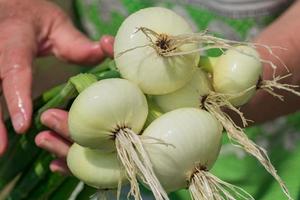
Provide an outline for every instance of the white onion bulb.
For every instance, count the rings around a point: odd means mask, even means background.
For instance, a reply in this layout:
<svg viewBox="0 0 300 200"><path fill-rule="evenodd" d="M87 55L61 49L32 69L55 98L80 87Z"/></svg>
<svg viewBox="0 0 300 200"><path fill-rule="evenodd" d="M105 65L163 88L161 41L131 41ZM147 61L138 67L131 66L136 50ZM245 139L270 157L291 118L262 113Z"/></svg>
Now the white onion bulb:
<svg viewBox="0 0 300 200"><path fill-rule="evenodd" d="M104 153L98 150L94 150L87 148L85 148L75 143L71 147L68 153L67 159L67 163L69 168L73 175L81 180L88 185L89 185L98 189L117 189L118 185L121 180L122 183L126 182L126 178L125 173L119 163L116 153Z"/></svg>
<svg viewBox="0 0 300 200"><path fill-rule="evenodd" d="M227 50L218 60L213 68L213 85L216 92L228 94L240 94L251 87L256 85L259 79L262 74L262 64L260 61L259 55L257 51L251 47L247 46L239 46L235 48ZM236 106L240 106L248 102L255 93L256 89L255 87L250 90L244 94L239 97L230 100L231 103Z"/></svg>
<svg viewBox="0 0 300 200"><path fill-rule="evenodd" d="M144 132L143 135L159 139L170 145L166 146L161 144L153 143L144 144L148 153L155 172L163 187L169 192L188 187L188 181L195 168L201 166L209 170L216 160L219 153L221 143L222 131L222 127L218 121L209 113L203 110L192 108L182 108L166 113L151 123Z"/></svg>
<svg viewBox="0 0 300 200"><path fill-rule="evenodd" d="M115 142L114 144L115 131L125 127L129 128L136 133L140 132L146 120L148 112L148 108L146 98L138 87L125 79L106 79L93 84L82 92L74 101L70 109L68 121L71 138L77 143L83 146L100 149L104 151L111 151L115 150Z"/></svg>
<svg viewBox="0 0 300 200"><path fill-rule="evenodd" d="M208 95L212 88L210 81L206 73L199 68L198 68L196 72L194 74L192 78L184 87L180 88L180 89L168 94L162 95L153 96L153 99L156 103L164 112L168 112L175 109L185 107L191 107L200 108L201 106L201 99L204 95Z"/></svg>
<svg viewBox="0 0 300 200"><path fill-rule="evenodd" d="M130 80L137 84L145 94L164 94L175 91L186 84L190 80L195 69L199 61L199 54L195 53L184 55L167 57L158 54L154 48L149 46L132 50L125 53L119 56L118 55L126 50L148 44L150 43L147 37L140 31L136 33L138 27L145 27L154 31L159 34L164 34L168 36L176 36L182 34L189 34L193 33L189 24L180 16L167 8L153 7L140 10L126 18L119 29L116 36L114 46L114 52L116 64L123 78ZM176 52L187 51L197 49L197 44L185 44L176 49ZM151 36L154 42L161 41ZM166 39L166 44L169 44Z"/></svg>

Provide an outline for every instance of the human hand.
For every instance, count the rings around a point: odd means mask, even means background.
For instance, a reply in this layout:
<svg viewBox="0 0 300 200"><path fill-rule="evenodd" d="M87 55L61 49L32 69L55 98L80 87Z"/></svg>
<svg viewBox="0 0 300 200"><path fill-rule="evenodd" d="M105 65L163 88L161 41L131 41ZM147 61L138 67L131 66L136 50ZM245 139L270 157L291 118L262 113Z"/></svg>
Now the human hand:
<svg viewBox="0 0 300 200"><path fill-rule="evenodd" d="M295 1L295 3L282 15L255 38L255 42L258 43L270 46L279 46L287 49L285 50L278 49L273 49L273 52L279 59L273 56L264 48L258 48L259 52L262 59L271 61L279 67L276 70L276 76L280 75L283 76L290 73L293 75L283 80L283 82L294 85L300 85L300 59L299 55L300 47L300 39L298 35L298 31L300 27L300 1ZM259 91L251 101L242 108L246 118L250 119L257 123L262 123L300 110L300 97L289 92L281 91L276 91L276 93L284 96L284 102L283 102L263 91ZM273 69L267 63L264 67L263 80L269 80L273 78ZM283 62L289 70L288 72L282 64ZM300 93L300 87L295 89Z"/></svg>
<svg viewBox="0 0 300 200"><path fill-rule="evenodd" d="M56 155L57 159L53 160L50 165L50 170L54 172L58 172L66 175L71 174L67 166L66 159L69 149L72 144L72 140L70 138L68 127L68 112L63 110L57 109L49 109L42 114L41 118L41 122L47 127L52 130L41 131L36 137L35 140L36 145L46 150L55 155Z"/></svg>
<svg viewBox="0 0 300 200"><path fill-rule="evenodd" d="M101 41L93 42L73 27L71 20L67 16L60 8L48 1L42 0L0 0L0 77L5 98L10 116L12 120L14 129L18 133L24 133L29 127L31 122L32 108L31 90L32 78L32 70L31 66L35 57L52 54L61 59L71 62L83 64L93 64L99 62L108 55L112 55L112 45L113 41L112 37L103 37ZM0 109L0 155L3 154L7 146L7 134Z"/></svg>

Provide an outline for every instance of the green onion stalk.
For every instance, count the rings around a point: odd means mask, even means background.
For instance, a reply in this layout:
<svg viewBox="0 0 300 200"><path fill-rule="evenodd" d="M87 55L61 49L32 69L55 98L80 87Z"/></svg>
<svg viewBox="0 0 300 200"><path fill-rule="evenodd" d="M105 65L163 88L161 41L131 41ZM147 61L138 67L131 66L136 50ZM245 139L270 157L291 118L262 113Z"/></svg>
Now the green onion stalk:
<svg viewBox="0 0 300 200"><path fill-rule="evenodd" d="M30 192L30 194L28 194L27 199L42 200L49 199L53 194L59 188L63 185L66 180L70 178L59 174L60 173L53 173L49 171L48 171L46 176L43 181L42 181L31 191L35 191L34 192Z"/></svg>
<svg viewBox="0 0 300 200"><path fill-rule="evenodd" d="M46 110L50 108L66 108L69 104L78 94L82 90L97 80L120 77L119 73L115 70L110 68L112 62L106 62L104 66L92 69L93 74L90 73L80 74L69 79L67 83L56 87L46 92L34 102L34 122L26 134L20 136L15 134L10 121L7 121L10 143L6 155L0 159L0 191L15 177L19 174L29 169L29 173L28 176L32 176L34 170L33 166L30 171L30 165L38 156L41 151L34 143L34 139L37 133L45 129L40 121L41 114ZM49 154L46 154L44 161L44 165L47 166L43 168L45 175L48 170L48 165L53 157ZM29 179L24 174L16 185L21 184L23 178ZM39 177L37 173L35 177Z"/></svg>
<svg viewBox="0 0 300 200"><path fill-rule="evenodd" d="M25 199L35 186L37 186L41 180L43 180L46 175L47 175L49 162L53 159L51 155L50 157L46 151L42 151L37 158L34 163L25 174L24 172L21 177L10 194L8 198L8 200L16 200Z"/></svg>
<svg viewBox="0 0 300 200"><path fill-rule="evenodd" d="M69 177L52 193L48 199L50 200L54 200L75 199L70 197L76 196L78 192L80 192L80 190L81 188L77 186L83 186L82 184L78 185L79 183L78 179L74 177ZM79 191L77 191L78 189Z"/></svg>

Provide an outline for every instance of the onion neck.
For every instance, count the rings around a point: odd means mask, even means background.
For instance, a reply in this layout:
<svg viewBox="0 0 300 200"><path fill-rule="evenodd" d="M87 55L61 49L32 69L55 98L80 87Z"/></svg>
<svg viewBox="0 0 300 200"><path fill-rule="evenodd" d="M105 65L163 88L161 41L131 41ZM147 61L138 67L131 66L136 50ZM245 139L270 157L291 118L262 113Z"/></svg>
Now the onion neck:
<svg viewBox="0 0 300 200"><path fill-rule="evenodd" d="M201 56L200 59L199 64L198 64L201 69L208 73L213 74L214 68L214 67L219 59L219 57L213 57L205 56Z"/></svg>

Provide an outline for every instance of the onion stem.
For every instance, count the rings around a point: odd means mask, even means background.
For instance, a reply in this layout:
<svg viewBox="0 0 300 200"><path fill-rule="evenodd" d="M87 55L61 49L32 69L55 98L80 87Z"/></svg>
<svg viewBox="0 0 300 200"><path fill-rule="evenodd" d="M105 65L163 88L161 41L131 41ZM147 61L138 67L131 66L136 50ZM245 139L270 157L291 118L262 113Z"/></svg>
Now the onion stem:
<svg viewBox="0 0 300 200"><path fill-rule="evenodd" d="M11 123L9 123L9 131L10 143L7 152L4 157L0 159L0 163L2 163L0 170L0 189L2 188L10 181L19 173L27 167L37 156L40 151L34 143L35 136L43 127L40 121L40 117L43 112L48 109L58 107L63 107L73 98L75 98L78 93L73 85L69 82L67 83L49 90L46 96L46 100L44 97L40 98L34 102L35 111L34 114L35 124L28 130L26 135L19 136L15 134L12 128ZM105 71L95 74L98 80L109 78L118 77L121 75L116 71ZM42 107L37 107L37 104ZM46 155L50 157L52 155Z"/></svg>
<svg viewBox="0 0 300 200"><path fill-rule="evenodd" d="M200 56L200 58L199 67L206 72L213 74L213 68L216 64L217 60L218 62L218 57L212 57L204 56Z"/></svg>
<svg viewBox="0 0 300 200"><path fill-rule="evenodd" d="M19 199L23 199L27 198L29 194L33 191L33 188L37 186L41 180L43 180L46 175L48 171L50 161L52 160L52 156L48 156L48 154L46 151L42 151L37 158L33 164L27 172L22 174L22 175L12 191L9 198L10 200Z"/></svg>
<svg viewBox="0 0 300 200"><path fill-rule="evenodd" d="M76 89L78 93L80 93L89 86L93 83L97 82L97 77L95 75L88 73L82 73L70 78L69 81L70 82L71 82Z"/></svg>
<svg viewBox="0 0 300 200"><path fill-rule="evenodd" d="M57 173L53 173L48 170L47 175L43 180L44 181L39 182L39 184L34 188L33 189L34 192L31 192L27 198L28 199L32 199L41 200L50 199L50 197L54 192L54 191L60 187L67 178L66 176L61 175Z"/></svg>

